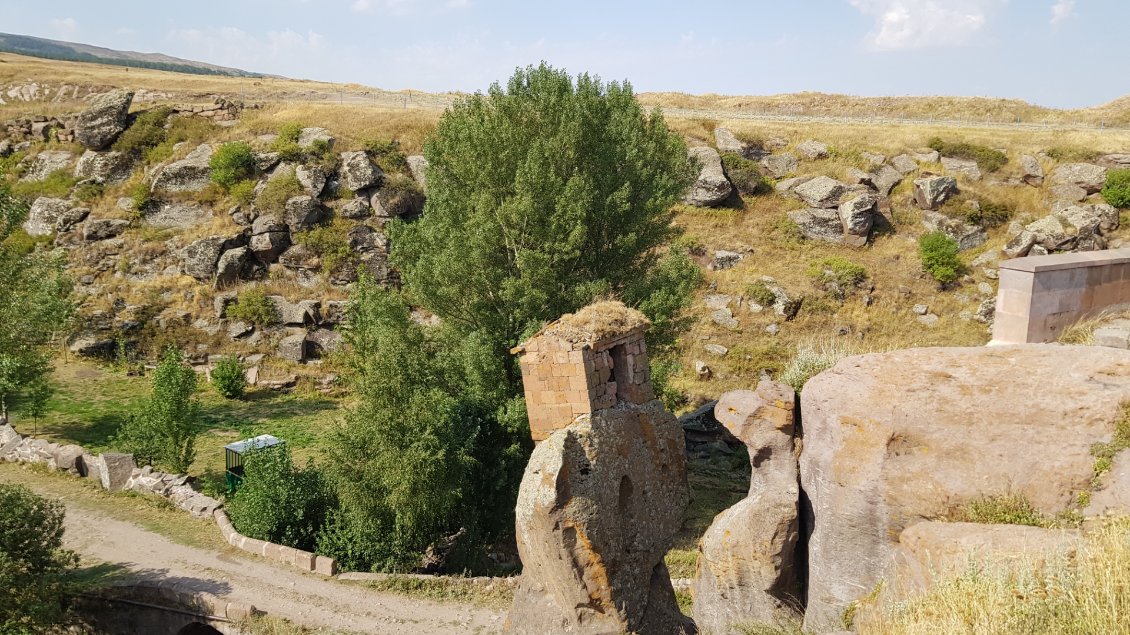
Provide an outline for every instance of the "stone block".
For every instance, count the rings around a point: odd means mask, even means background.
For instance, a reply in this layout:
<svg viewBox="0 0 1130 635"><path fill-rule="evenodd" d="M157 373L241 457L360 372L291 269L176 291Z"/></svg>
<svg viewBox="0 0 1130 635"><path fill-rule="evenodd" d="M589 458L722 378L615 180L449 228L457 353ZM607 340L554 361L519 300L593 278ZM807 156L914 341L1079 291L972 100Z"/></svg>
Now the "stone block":
<svg viewBox="0 0 1130 635"><path fill-rule="evenodd" d="M281 545L277 546L276 558L281 562L290 565L294 564L296 557L296 550L291 547Z"/></svg>
<svg viewBox="0 0 1130 635"><path fill-rule="evenodd" d="M298 568L308 571L314 571L317 556L314 554L306 551L294 549L294 559L293 564Z"/></svg>
<svg viewBox="0 0 1130 635"><path fill-rule="evenodd" d="M239 548L242 550L259 555L263 555L264 547L269 543L256 539L244 536L240 541Z"/></svg>
<svg viewBox="0 0 1130 635"><path fill-rule="evenodd" d="M319 555L315 557L314 572L328 576L336 575L338 571L336 561L332 558Z"/></svg>
<svg viewBox="0 0 1130 635"><path fill-rule="evenodd" d="M100 455L98 463L101 484L104 489L111 492L117 492L123 489L137 467L132 454L114 453L105 453Z"/></svg>

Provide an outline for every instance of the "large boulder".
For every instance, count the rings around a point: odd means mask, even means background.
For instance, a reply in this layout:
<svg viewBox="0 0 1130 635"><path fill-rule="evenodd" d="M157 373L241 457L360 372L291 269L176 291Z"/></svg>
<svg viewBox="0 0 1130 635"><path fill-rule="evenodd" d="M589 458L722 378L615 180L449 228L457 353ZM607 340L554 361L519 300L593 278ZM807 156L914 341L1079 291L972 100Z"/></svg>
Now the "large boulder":
<svg viewBox="0 0 1130 635"><path fill-rule="evenodd" d="M901 154L891 158L891 165L903 175L908 175L918 170L919 166L918 162L912 157L906 154Z"/></svg>
<svg viewBox="0 0 1130 635"><path fill-rule="evenodd" d="M99 474L103 489L112 492L117 492L123 490L137 467L132 454L112 453L105 453L100 455L98 462Z"/></svg>
<svg viewBox="0 0 1130 635"><path fill-rule="evenodd" d="M214 286L221 289L235 284L240 281L251 277L255 269L255 264L250 249L245 246L238 246L223 252L216 264L216 271Z"/></svg>
<svg viewBox="0 0 1130 635"><path fill-rule="evenodd" d="M256 258L265 263L272 263L291 245L289 227L276 216L269 214L265 214L256 218L252 225L249 245Z"/></svg>
<svg viewBox="0 0 1130 635"><path fill-rule="evenodd" d="M1088 194L1093 194L1099 192L1105 184L1107 169L1101 166L1087 163L1071 163L1058 166L1052 173L1051 180L1053 185L1074 185L1082 189Z"/></svg>
<svg viewBox="0 0 1130 635"><path fill-rule="evenodd" d="M82 233L84 241L91 242L104 240L116 237L123 233L130 225L130 221L123 219L97 219L93 220L88 220L84 223Z"/></svg>
<svg viewBox="0 0 1130 635"><path fill-rule="evenodd" d="M133 91L125 90L113 90L93 98L87 109L80 113L74 123L75 140L89 149L100 150L111 144L127 126L129 109L134 95Z"/></svg>
<svg viewBox="0 0 1130 635"><path fill-rule="evenodd" d="M212 211L206 207L192 203L169 202L162 204L155 210L145 215L145 223L153 227L167 229L187 229L210 221L213 217Z"/></svg>
<svg viewBox="0 0 1130 635"><path fill-rule="evenodd" d="M922 348L848 358L808 381L801 395L805 439L800 460L801 486L810 504L809 569L806 626L818 632L838 624L845 609L892 576L898 538L904 529L922 521L940 519L969 502L986 497L1013 495L1026 497L1036 509L1050 517L1073 508L1079 492L1091 491L1095 460L1091 446L1111 439L1124 402L1130 398L1130 352L1090 346L1033 345L973 348Z"/></svg>
<svg viewBox="0 0 1130 635"><path fill-rule="evenodd" d="M317 127L308 127L301 130L297 141L298 146L304 149L308 149L313 146L316 142L323 142L329 146L334 145L335 139L328 129Z"/></svg>
<svg viewBox="0 0 1130 635"><path fill-rule="evenodd" d="M878 199L875 194L868 192L863 192L845 197L838 210L842 225L845 243L858 247L866 244L878 211L877 207Z"/></svg>
<svg viewBox="0 0 1130 635"><path fill-rule="evenodd" d="M340 153L341 165L338 172L339 185L354 191L370 188L379 184L383 178L383 174L379 167L373 164L366 153L362 151Z"/></svg>
<svg viewBox="0 0 1130 635"><path fill-rule="evenodd" d="M1034 157L1030 155L1022 155L1020 159L1021 174L1020 179L1027 184L1036 187L1043 185L1045 177L1045 173L1039 161Z"/></svg>
<svg viewBox="0 0 1130 635"><path fill-rule="evenodd" d="M286 201L282 220L293 233L301 232L312 228L321 218L321 207L319 201L311 196L304 195L291 198Z"/></svg>
<svg viewBox="0 0 1130 635"><path fill-rule="evenodd" d="M89 213L89 209L75 207L72 201L57 198L39 197L32 204L23 227L27 234L34 237L51 235L57 232L69 230L83 220Z"/></svg>
<svg viewBox="0 0 1130 635"><path fill-rule="evenodd" d="M714 149L707 147L699 147L688 150L691 158L697 160L701 167L699 176L685 197L685 202L690 205L701 207L712 207L720 205L727 200L733 191L733 187L723 171L720 155Z"/></svg>
<svg viewBox="0 0 1130 635"><path fill-rule="evenodd" d="M818 160L828 158L829 154L829 149L826 143L813 140L807 140L796 145L795 150L800 156L808 160Z"/></svg>
<svg viewBox="0 0 1130 635"><path fill-rule="evenodd" d="M329 176L325 170L319 165L301 165L295 166L295 175L299 182L306 191L309 196L317 198L321 195L328 181Z"/></svg>
<svg viewBox="0 0 1130 635"><path fill-rule="evenodd" d="M540 635L563 633L597 634L631 632L658 635L694 633L694 626L679 612L664 557L680 527L688 500L684 435L676 419L657 400L641 405L622 404L581 417L537 445L525 471L516 508L516 539L524 569L514 593L514 604L503 630L508 633Z"/></svg>
<svg viewBox="0 0 1130 635"><path fill-rule="evenodd" d="M848 189L844 184L827 176L819 176L803 183L794 188L793 193L800 197L810 206L816 208L835 208L839 206L841 198Z"/></svg>
<svg viewBox="0 0 1130 635"><path fill-rule="evenodd" d="M282 359L298 363L303 363L306 359L308 350L307 343L307 334L303 329L285 337L279 343L277 349L277 356Z"/></svg>
<svg viewBox="0 0 1130 635"><path fill-rule="evenodd" d="M735 136L732 131L724 127L716 127L714 131L715 143L719 153L731 153L739 155L747 159L754 160L760 159L763 155L764 151L761 145L744 141Z"/></svg>
<svg viewBox="0 0 1130 635"><path fill-rule="evenodd" d="M1056 215L1050 215L1026 225L1025 230L1033 234L1036 245L1040 245L1049 252L1059 250L1069 249L1074 242L1075 237L1069 234L1062 221Z"/></svg>
<svg viewBox="0 0 1130 635"><path fill-rule="evenodd" d="M957 243L958 249L962 251L978 247L986 242L988 238L986 230L981 227L945 215L941 213L925 210L922 214L922 224L929 231L942 232Z"/></svg>
<svg viewBox="0 0 1130 635"><path fill-rule="evenodd" d="M45 150L37 154L29 160L26 170L19 181L26 182L35 182L42 181L50 177L53 173L68 170L74 161L74 156L71 152L63 150Z"/></svg>
<svg viewBox="0 0 1130 635"><path fill-rule="evenodd" d="M978 165L975 161L971 160L946 157L942 157L941 162L947 173L964 176L973 181L980 181L983 175Z"/></svg>
<svg viewBox="0 0 1130 635"><path fill-rule="evenodd" d="M953 177L945 176L932 176L914 180L914 196L916 204L923 210L937 210L947 200L958 193L957 182Z"/></svg>
<svg viewBox="0 0 1130 635"><path fill-rule="evenodd" d="M813 240L836 243L841 243L844 239L843 223L839 211L835 209L825 209L812 208L788 212L789 219L796 224L805 238Z"/></svg>
<svg viewBox="0 0 1130 635"><path fill-rule="evenodd" d="M881 196L889 196L891 192L903 179L903 174L891 166L885 165L881 165L871 176L870 183Z"/></svg>
<svg viewBox="0 0 1130 635"><path fill-rule="evenodd" d="M747 497L717 516L700 541L698 570L693 586L695 622L704 632L726 634L739 623L776 623L785 618L795 618L794 612L800 605L800 580L795 561L799 530L798 504L799 500L798 471L794 448L794 422L795 392L791 387L777 382L761 381L754 391L743 390L723 394L713 409L715 418L747 447L751 465L751 481Z"/></svg>
<svg viewBox="0 0 1130 635"><path fill-rule="evenodd" d="M201 144L183 159L170 163L159 170L154 177L151 184L152 191L156 193L199 192L206 188L211 182L211 169L209 164L213 151L212 145Z"/></svg>
<svg viewBox="0 0 1130 635"><path fill-rule="evenodd" d="M186 246L181 253L181 267L183 272L201 282L211 282L217 273L217 263L224 252L240 245L243 237L209 236L195 241Z"/></svg>
<svg viewBox="0 0 1130 635"><path fill-rule="evenodd" d="M81 179L87 179L106 184L119 184L129 178L131 165L130 156L124 153L115 151L105 152L98 152L88 149L79 159L74 170L74 177Z"/></svg>
<svg viewBox="0 0 1130 635"><path fill-rule="evenodd" d="M774 178L781 179L795 173L799 166L799 161L797 157L790 153L780 153L764 157L759 164Z"/></svg>

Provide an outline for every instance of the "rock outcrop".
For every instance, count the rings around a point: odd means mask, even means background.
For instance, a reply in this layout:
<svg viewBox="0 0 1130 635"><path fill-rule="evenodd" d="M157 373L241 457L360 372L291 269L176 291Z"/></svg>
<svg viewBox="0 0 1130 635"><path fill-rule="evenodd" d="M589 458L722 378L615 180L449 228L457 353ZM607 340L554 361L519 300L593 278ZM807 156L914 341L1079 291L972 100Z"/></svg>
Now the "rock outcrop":
<svg viewBox="0 0 1130 635"><path fill-rule="evenodd" d="M1107 169L1101 166L1084 163L1071 163L1058 166L1053 172L1051 179L1053 185L1074 185L1082 189L1088 194L1093 194L1099 192L1105 183Z"/></svg>
<svg viewBox="0 0 1130 635"><path fill-rule="evenodd" d="M79 158L74 170L74 177L82 179L90 179L99 183L108 184L115 184L123 182L129 178L131 166L130 157L122 152L99 152L88 150Z"/></svg>
<svg viewBox="0 0 1130 635"><path fill-rule="evenodd" d="M366 189L378 185L383 177L382 171L370 161L368 155L362 151L353 151L340 154L341 162L338 172L339 185L354 191Z"/></svg>
<svg viewBox="0 0 1130 635"><path fill-rule="evenodd" d="M530 460L519 491L516 525L518 549L524 566L504 632L535 635L566 633L597 634L631 632L655 635L695 633L693 624L679 613L664 556L681 524L688 497L683 431L676 420L657 400L641 405L624 403L583 416L538 444Z"/></svg>
<svg viewBox="0 0 1130 635"><path fill-rule="evenodd" d="M23 182L36 182L45 180L54 173L69 169L75 159L71 152L63 150L45 150L37 154L28 161L26 170L19 180Z"/></svg>
<svg viewBox="0 0 1130 635"><path fill-rule="evenodd" d="M211 181L211 169L209 164L213 151L212 145L202 144L187 155L184 159L170 163L159 170L153 179L151 186L152 191L158 193L199 192L205 189Z"/></svg>
<svg viewBox="0 0 1130 635"><path fill-rule="evenodd" d="M46 236L62 231L67 231L79 223L88 215L90 210L86 208L75 207L72 201L54 198L40 197L35 200L29 210L28 217L23 226L28 235L35 237Z"/></svg>
<svg viewBox="0 0 1130 635"><path fill-rule="evenodd" d="M914 184L914 199L921 210L938 210L946 200L958 193L957 182L953 177L943 176L935 176L915 179Z"/></svg>
<svg viewBox="0 0 1130 635"><path fill-rule="evenodd" d="M794 419L795 393L790 386L762 380L754 391L737 391L724 394L714 408L715 418L747 446L751 464L751 480L748 496L716 517L701 539L699 565L693 588L695 622L704 632L726 634L739 623L776 623L785 618L794 618L800 603L800 576L795 566L799 527L798 509L799 491L797 462L794 452Z"/></svg>
<svg viewBox="0 0 1130 635"><path fill-rule="evenodd" d="M130 90L114 90L98 96L93 99L87 109L80 113L75 122L74 130L75 140L91 150L100 150L112 143L127 126L129 109L135 94Z"/></svg>
<svg viewBox="0 0 1130 635"><path fill-rule="evenodd" d="M1021 495L1049 517L1073 507L1079 491L1090 491L1094 468L1093 444L1110 440L1123 401L1130 399L1130 351L1048 345L987 347L915 349L849 358L808 381L800 398L804 419L804 447L800 460L801 485L811 504L806 626L817 631L837 625L844 609L893 575L898 536L915 523L943 518L954 509L981 497Z"/></svg>
<svg viewBox="0 0 1130 635"><path fill-rule="evenodd" d="M689 149L689 154L692 159L697 160L701 167L698 177L685 197L685 202L689 205L700 207L714 207L720 205L727 200L733 191L733 187L723 171L720 155L714 149L707 147L698 147Z"/></svg>

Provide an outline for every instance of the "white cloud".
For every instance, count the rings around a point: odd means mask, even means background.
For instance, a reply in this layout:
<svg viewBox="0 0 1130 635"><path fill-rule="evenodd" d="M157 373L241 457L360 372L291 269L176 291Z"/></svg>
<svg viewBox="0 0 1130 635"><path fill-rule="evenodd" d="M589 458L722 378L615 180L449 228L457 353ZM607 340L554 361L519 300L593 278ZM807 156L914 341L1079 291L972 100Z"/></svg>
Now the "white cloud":
<svg viewBox="0 0 1130 635"><path fill-rule="evenodd" d="M50 19L50 25L57 37L64 40L68 40L77 32L78 28L77 22L74 18L69 17L61 19Z"/></svg>
<svg viewBox="0 0 1130 635"><path fill-rule="evenodd" d="M992 16L1007 0L849 0L850 4L864 14L875 18L875 29L866 37L870 47L879 50L894 50L959 46L967 43L986 26Z"/></svg>
<svg viewBox="0 0 1130 635"><path fill-rule="evenodd" d="M193 29L176 29L169 32L166 37L176 56L247 70L308 77L316 75L318 67L335 63L335 56L325 47L325 37L313 31L301 33L288 29L281 31L273 31L257 36L236 27L214 27L203 30Z"/></svg>
<svg viewBox="0 0 1130 635"><path fill-rule="evenodd" d="M1050 22L1053 25L1057 25L1075 15L1076 4L1076 0L1058 0L1051 8L1052 16Z"/></svg>

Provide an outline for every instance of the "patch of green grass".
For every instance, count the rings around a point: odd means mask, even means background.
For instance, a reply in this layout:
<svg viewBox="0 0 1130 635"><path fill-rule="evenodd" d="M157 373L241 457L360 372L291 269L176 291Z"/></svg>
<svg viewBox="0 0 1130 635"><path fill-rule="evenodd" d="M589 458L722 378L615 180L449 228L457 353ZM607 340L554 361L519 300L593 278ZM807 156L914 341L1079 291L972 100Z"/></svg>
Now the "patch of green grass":
<svg viewBox="0 0 1130 635"><path fill-rule="evenodd" d="M952 515L953 521L986 524L1003 524L1050 528L1054 522L1042 514L1023 494L1011 494L1001 496L989 496L978 498L967 503Z"/></svg>
<svg viewBox="0 0 1130 635"><path fill-rule="evenodd" d="M1120 417L1114 422L1114 429L1111 441L1092 445L1091 453L1094 458L1094 475L1093 482L1097 483L1101 476L1111 469L1114 457L1119 453L1130 448L1130 403L1123 403Z"/></svg>
<svg viewBox="0 0 1130 635"><path fill-rule="evenodd" d="M1098 158L1101 154L1100 152L1093 150L1072 146L1057 146L1047 149L1045 154L1050 158L1058 162L1089 162Z"/></svg>
<svg viewBox="0 0 1130 635"><path fill-rule="evenodd" d="M11 184L11 193L17 196L29 200L33 200L38 197L65 198L78 181L69 170L64 169L53 172L44 179L39 181L17 182Z"/></svg>
<svg viewBox="0 0 1130 635"><path fill-rule="evenodd" d="M832 256L811 264L808 271L809 277L813 279L818 285L822 286L827 283L835 283L845 288L855 287L867 279L867 271L865 267L838 256Z"/></svg>
<svg viewBox="0 0 1130 635"><path fill-rule="evenodd" d="M441 577L429 578L410 576L389 575L380 579L360 582L364 586L382 592L388 592L415 598L423 598L435 601L469 604L487 608L501 609L509 606L513 601L513 590L510 585L497 583L491 584L473 580L454 577Z"/></svg>
<svg viewBox="0 0 1130 635"><path fill-rule="evenodd" d="M256 199L256 205L266 213L281 214L285 209L285 204L289 199L303 194L305 191L295 174L293 170L288 170L269 179Z"/></svg>
<svg viewBox="0 0 1130 635"><path fill-rule="evenodd" d="M988 172L996 172L1008 163L1008 158L1006 154L995 149L980 145L966 142L956 142L944 140L937 136L929 140L928 145L931 149L938 151L944 157L948 157L975 161L979 168Z"/></svg>
<svg viewBox="0 0 1130 635"><path fill-rule="evenodd" d="M688 590L680 589L676 589L674 593L679 609L684 616L693 617L693 596Z"/></svg>

